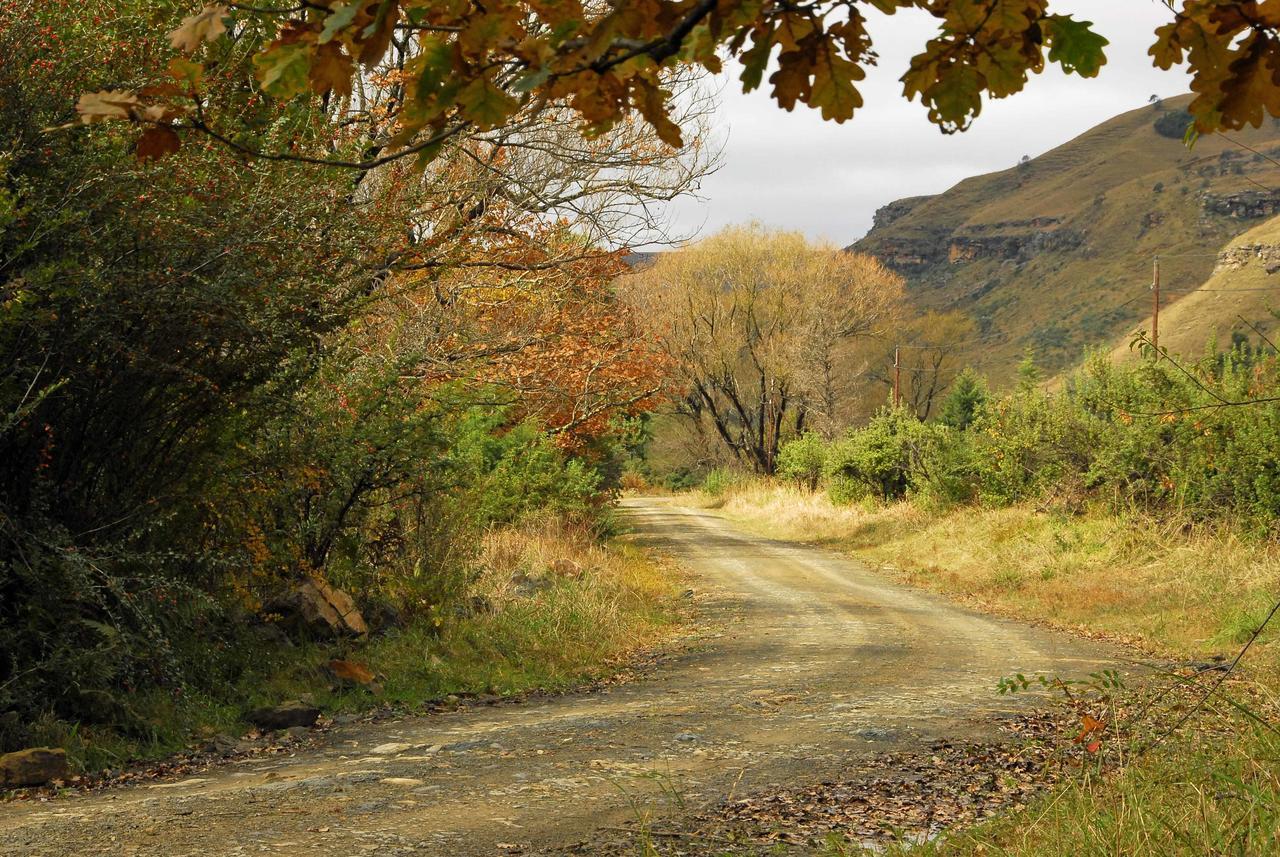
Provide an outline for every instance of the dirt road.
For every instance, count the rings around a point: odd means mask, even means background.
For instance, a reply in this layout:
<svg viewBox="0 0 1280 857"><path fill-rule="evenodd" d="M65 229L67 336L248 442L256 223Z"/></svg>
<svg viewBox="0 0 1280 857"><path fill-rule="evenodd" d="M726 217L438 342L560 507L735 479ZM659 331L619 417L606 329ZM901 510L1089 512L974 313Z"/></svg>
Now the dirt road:
<svg viewBox="0 0 1280 857"><path fill-rule="evenodd" d="M1111 653L1099 646L976 614L935 597L890 583L857 563L816 549L778 543L744 534L717 517L659 500L631 500L624 505L638 542L666 552L689 569L709 634L703 643L645 679L629 685L532 704L470 710L336 730L322 747L284 756L249 759L188 779L33 805L0 805L0 854L45 855L360 855L470 855L556 853L647 812L658 818L773 786L806 784L837 775L855 759L888 748L917 746L937 737L974 738L995 733L994 717L1018 704L993 693L997 678L1015 671L1081 675L1106 662Z"/></svg>

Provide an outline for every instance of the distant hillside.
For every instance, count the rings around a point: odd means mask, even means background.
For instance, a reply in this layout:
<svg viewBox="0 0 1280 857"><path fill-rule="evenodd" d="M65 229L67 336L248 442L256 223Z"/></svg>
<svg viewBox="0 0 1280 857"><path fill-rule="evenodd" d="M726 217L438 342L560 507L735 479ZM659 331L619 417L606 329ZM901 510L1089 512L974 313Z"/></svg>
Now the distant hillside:
<svg viewBox="0 0 1280 857"><path fill-rule="evenodd" d="M1259 332L1271 339L1280 324L1271 312L1272 307L1280 309L1280 217L1275 217L1231 240L1218 254L1216 264L1209 278L1192 291L1162 294L1162 310L1160 318L1160 345L1173 353L1195 358L1202 353L1212 335L1223 348L1230 345L1233 335L1240 334L1257 344ZM1114 347L1113 356L1122 359L1131 355L1130 336L1126 333Z"/></svg>
<svg viewBox="0 0 1280 857"><path fill-rule="evenodd" d="M975 318L984 342L972 360L998 382L1009 378L1020 354L1031 345L1044 368L1054 371L1077 361L1086 345L1110 344L1142 324L1150 309L1149 291L1153 256L1162 256L1163 282L1167 289L1195 289L1214 271L1219 249L1230 239L1280 212L1280 165L1280 128L1273 124L1232 135L1235 144L1219 136L1200 139L1191 151L1182 144L1189 95L1122 114L1045 154L1004 171L967 179L940 195L899 200L878 211L872 231L849 248L874 254L908 277L910 295L921 309L960 310ZM1211 325L1187 304L1162 322L1162 328L1202 342Z"/></svg>

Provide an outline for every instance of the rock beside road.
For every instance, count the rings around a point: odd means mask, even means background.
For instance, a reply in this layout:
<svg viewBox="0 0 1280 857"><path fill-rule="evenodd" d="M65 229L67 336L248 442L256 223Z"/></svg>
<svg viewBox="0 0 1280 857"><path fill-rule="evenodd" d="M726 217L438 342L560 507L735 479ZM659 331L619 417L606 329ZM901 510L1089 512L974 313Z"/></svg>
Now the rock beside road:
<svg viewBox="0 0 1280 857"><path fill-rule="evenodd" d="M0 756L0 788L13 788L44 785L54 780L66 778L68 770L66 755L63 749L41 748L32 748Z"/></svg>
<svg viewBox="0 0 1280 857"><path fill-rule="evenodd" d="M317 576L309 576L287 592L270 601L266 606L267 612L280 614L286 623L320 637L338 637L365 636L370 631L367 623L350 595Z"/></svg>
<svg viewBox="0 0 1280 857"><path fill-rule="evenodd" d="M321 712L318 707L301 701L289 701L276 706L259 708L249 712L245 717L249 722L261 729L275 730L296 727L309 727L315 724Z"/></svg>

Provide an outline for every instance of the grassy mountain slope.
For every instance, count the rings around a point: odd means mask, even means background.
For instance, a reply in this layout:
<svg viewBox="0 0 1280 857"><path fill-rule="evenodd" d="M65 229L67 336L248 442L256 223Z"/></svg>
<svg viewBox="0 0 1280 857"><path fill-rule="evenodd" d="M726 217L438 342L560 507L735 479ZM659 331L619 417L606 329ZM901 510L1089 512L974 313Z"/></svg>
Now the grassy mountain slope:
<svg viewBox="0 0 1280 857"><path fill-rule="evenodd" d="M1280 163L1280 128L1273 124L1225 137L1204 137L1189 151L1181 141L1189 95L1122 114L1045 154L1007 170L967 179L940 195L901 200L879 210L873 230L849 248L878 256L907 277L911 296L920 309L961 310L976 319L983 341L971 358L997 382L1009 379L1020 354L1030 345L1044 368L1055 370L1076 362L1086 346L1112 343L1146 322L1153 257L1161 255L1164 285L1171 290L1196 288L1214 271L1219 248L1230 239L1280 212ZM1196 331L1196 316L1188 311L1182 321L1183 335L1203 341L1209 330Z"/></svg>
<svg viewBox="0 0 1280 857"><path fill-rule="evenodd" d="M1272 334L1280 325L1270 309L1280 307L1280 216L1268 220L1229 241L1218 256L1216 265L1209 277L1193 291L1163 294L1160 321L1160 344L1172 353L1192 357L1200 356L1211 336L1222 347L1229 345L1233 335L1238 333L1257 343L1259 331L1274 340ZM1130 357L1129 337L1125 336L1112 351L1114 358Z"/></svg>

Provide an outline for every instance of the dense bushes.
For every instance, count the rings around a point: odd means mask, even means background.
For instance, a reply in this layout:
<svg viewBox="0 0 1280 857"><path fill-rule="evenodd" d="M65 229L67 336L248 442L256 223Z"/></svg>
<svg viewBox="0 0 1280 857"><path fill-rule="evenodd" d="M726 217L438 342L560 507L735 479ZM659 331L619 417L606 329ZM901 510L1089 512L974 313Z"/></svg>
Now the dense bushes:
<svg viewBox="0 0 1280 857"><path fill-rule="evenodd" d="M1155 120L1154 127L1157 133L1161 136L1172 139L1181 140L1185 137L1188 129L1192 124L1195 118L1189 113L1181 108L1164 112Z"/></svg>
<svg viewBox="0 0 1280 857"><path fill-rule="evenodd" d="M783 477L795 480L808 487L811 491L816 489L825 471L828 454L827 444L821 436L815 433L807 433L784 445L780 451L778 459L778 474Z"/></svg>
<svg viewBox="0 0 1280 857"><path fill-rule="evenodd" d="M971 383L963 387L964 406L942 409L953 425L921 423L904 410L884 410L864 426L818 450L809 436L784 447L783 458L825 459L823 483L834 499L847 501L864 495L887 500L912 495L943 503L981 501L1000 505L1052 495L1069 502L1102 500L1115 505L1179 511L1203 519L1232 518L1262 529L1272 528L1280 509L1280 409L1274 401L1240 406L1228 403L1270 398L1277 393L1277 360L1240 346L1186 366L1150 357L1135 365L1114 365L1102 356L1095 356L1057 392L1048 393L1029 383L1003 398L988 399Z"/></svg>
<svg viewBox="0 0 1280 857"><path fill-rule="evenodd" d="M519 408L518 395L455 366L460 330L441 322L446 339L406 346L387 332L386 264L411 230L386 175L366 189L355 174L241 157L194 139L160 165L138 161L129 149L129 129L115 124L48 133L73 118L79 92L141 87L165 77L154 34L189 8L94 1L84 4L10 4L0 7L0 378L0 753L33 738L33 723L61 720L145 736L153 726L140 708L150 694L175 705L201 695L217 705L237 705L232 688L254 661L263 661L261 604L305 574L322 573L366 605L391 601L404 615L433 610L466 587L479 530L539 510L587 515L600 499L607 443L572 457ZM302 151L334 142L321 114L302 105L262 114L243 55L232 51L209 83L239 93L248 142ZM519 352L498 342L487 351L508 355Z"/></svg>
<svg viewBox="0 0 1280 857"><path fill-rule="evenodd" d="M191 148L167 171L136 162L122 137L110 130L52 134L44 130L72 119L77 91L141 83L148 50L132 36L154 25L151 12L114 4L8 4L0 15L0 257L0 627L0 750L21 739L22 726L44 715L144 729L131 712L130 691L162 685L176 691L200 671L217 624L213 615L226 564L209 552L200 496L237 478L231 453L248 441L245 413L281 408L308 376L309 356L351 313L364 265L351 236L362 224L334 211L351 186L333 177L314 182L315 193L299 200L291 191L302 177L294 167L241 163L207 149ZM113 27L115 36L78 37L95 13ZM196 645L185 662L176 630L189 629ZM318 218L330 224L329 240L318 246L312 237Z"/></svg>
<svg viewBox="0 0 1280 857"><path fill-rule="evenodd" d="M904 408L882 410L861 430L848 433L845 437L833 443L827 457L826 473L833 492L840 501L866 493L882 500L898 500L928 480L930 462L935 456L940 434L936 427L922 422Z"/></svg>

